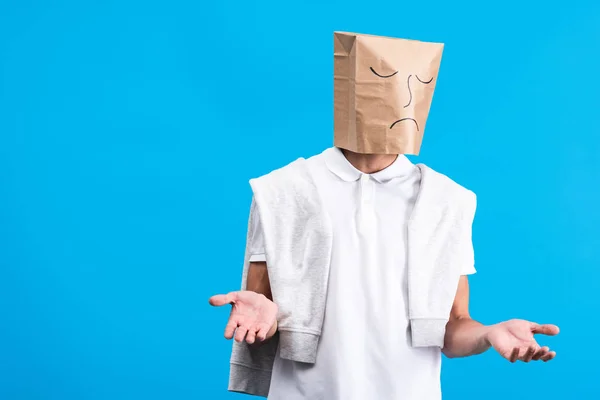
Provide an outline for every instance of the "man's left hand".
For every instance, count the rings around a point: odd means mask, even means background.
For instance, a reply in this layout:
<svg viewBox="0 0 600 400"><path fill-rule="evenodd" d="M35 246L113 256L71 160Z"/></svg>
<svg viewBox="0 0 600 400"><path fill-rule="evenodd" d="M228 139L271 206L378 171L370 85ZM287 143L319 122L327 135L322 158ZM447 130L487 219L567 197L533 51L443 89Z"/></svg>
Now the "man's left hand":
<svg viewBox="0 0 600 400"><path fill-rule="evenodd" d="M541 360L545 362L552 360L556 355L556 351L550 351L548 346L540 347L534 338L534 334L540 334L552 336L559 334L559 329L556 325L546 324L542 325L523 320L516 319L489 326L486 338L490 345L503 357L513 363L519 360L525 362Z"/></svg>

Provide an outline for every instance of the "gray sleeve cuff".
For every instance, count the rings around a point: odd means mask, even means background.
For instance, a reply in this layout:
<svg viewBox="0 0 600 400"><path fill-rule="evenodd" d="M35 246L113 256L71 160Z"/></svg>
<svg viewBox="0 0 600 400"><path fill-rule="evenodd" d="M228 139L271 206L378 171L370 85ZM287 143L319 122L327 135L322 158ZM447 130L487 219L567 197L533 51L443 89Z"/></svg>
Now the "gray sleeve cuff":
<svg viewBox="0 0 600 400"><path fill-rule="evenodd" d="M436 347L443 348L447 321L446 319L412 319L410 322L411 327L412 347Z"/></svg>
<svg viewBox="0 0 600 400"><path fill-rule="evenodd" d="M315 363L317 348L320 336L316 334L293 331L280 330L279 333L280 337L279 344L279 354L281 358L298 362L309 363Z"/></svg>
<svg viewBox="0 0 600 400"><path fill-rule="evenodd" d="M262 370L251 368L240 364L230 363L230 374L228 391L243 393L267 398L269 392L271 376L271 371Z"/></svg>

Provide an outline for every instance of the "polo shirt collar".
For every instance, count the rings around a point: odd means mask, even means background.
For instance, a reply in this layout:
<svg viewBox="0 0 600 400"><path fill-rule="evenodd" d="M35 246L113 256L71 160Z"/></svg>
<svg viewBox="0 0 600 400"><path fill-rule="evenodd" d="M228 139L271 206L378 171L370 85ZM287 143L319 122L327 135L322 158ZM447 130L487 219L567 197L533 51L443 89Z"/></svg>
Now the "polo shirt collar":
<svg viewBox="0 0 600 400"><path fill-rule="evenodd" d="M330 171L336 175L341 179L348 182L357 181L364 174L353 166L346 158L340 148L332 147L326 151L325 158L326 164ZM405 176L413 171L416 166L405 156L401 153L392 164L386 168L373 174L368 174L378 182L383 183L399 177Z"/></svg>

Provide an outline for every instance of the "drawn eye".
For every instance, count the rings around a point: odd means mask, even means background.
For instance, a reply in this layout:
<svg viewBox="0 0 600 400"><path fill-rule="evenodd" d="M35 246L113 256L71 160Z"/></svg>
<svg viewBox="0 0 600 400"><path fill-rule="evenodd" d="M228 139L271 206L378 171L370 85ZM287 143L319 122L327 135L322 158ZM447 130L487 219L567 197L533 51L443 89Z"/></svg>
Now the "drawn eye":
<svg viewBox="0 0 600 400"><path fill-rule="evenodd" d="M389 78L397 74L399 72L397 71L389 75L382 75L378 73L371 67L370 68L370 69L373 73L379 77L384 78Z"/></svg>
<svg viewBox="0 0 600 400"><path fill-rule="evenodd" d="M433 78L432 76L431 79L427 81L425 81L421 80L418 76L415 75L415 76L419 82L423 83L424 84L428 84L432 82Z"/></svg>

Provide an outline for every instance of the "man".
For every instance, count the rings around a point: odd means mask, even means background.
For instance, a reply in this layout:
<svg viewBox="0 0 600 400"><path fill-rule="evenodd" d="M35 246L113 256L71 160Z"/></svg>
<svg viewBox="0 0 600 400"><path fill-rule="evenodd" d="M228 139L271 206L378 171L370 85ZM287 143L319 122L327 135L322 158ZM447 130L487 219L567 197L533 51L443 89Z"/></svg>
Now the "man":
<svg viewBox="0 0 600 400"><path fill-rule="evenodd" d="M264 396L274 400L357 399L440 400L441 353L451 358L478 354L492 348L509 361L551 360L556 353L538 345L533 334L556 335L559 327L515 319L486 327L470 318L468 276L475 272L471 232L476 200L473 193L422 164L413 165L403 154L418 154L441 59L442 44L336 32L335 37L335 146L306 160L300 159L251 182L254 195L251 209L242 290L210 298L213 306L233 305L224 337L235 340L231 361L230 390Z"/></svg>

